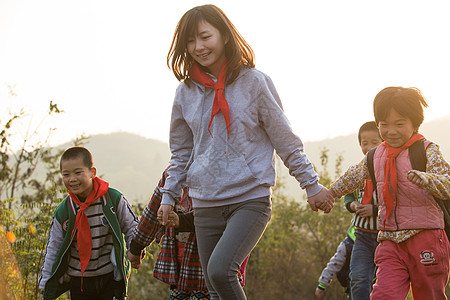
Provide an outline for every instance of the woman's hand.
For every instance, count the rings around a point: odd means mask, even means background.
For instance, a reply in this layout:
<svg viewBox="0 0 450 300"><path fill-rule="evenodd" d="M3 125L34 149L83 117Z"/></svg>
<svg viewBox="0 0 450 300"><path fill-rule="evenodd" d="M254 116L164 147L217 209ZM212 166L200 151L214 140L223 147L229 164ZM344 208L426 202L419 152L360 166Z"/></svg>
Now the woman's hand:
<svg viewBox="0 0 450 300"><path fill-rule="evenodd" d="M323 210L326 214L330 212L334 204L334 198L331 193L327 188L323 187L321 191L317 194L311 197L309 197L307 201L313 211L318 211L318 208L319 209Z"/></svg>
<svg viewBox="0 0 450 300"><path fill-rule="evenodd" d="M161 204L159 209L158 210L157 214L157 218L161 225L167 225L168 221L168 217L170 212L173 211L173 206L171 205L165 204Z"/></svg>

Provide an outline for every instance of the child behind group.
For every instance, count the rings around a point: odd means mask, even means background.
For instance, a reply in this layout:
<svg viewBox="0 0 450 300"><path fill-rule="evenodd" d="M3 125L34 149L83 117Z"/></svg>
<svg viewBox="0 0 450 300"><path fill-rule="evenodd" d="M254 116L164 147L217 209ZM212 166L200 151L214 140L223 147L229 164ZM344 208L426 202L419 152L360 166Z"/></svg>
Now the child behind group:
<svg viewBox="0 0 450 300"><path fill-rule="evenodd" d="M370 298L375 272L374 255L378 245L377 238L378 231L377 226L378 204L376 192L373 188L371 180L367 180L364 188L356 190L352 193L344 196L344 204L349 211L355 214L352 220L352 225L356 226L355 239L350 265L351 294L353 299L361 300ZM377 127L375 121L370 121L363 124L360 128L358 134L358 138L359 144L364 155L371 149L378 146L382 141Z"/></svg>
<svg viewBox="0 0 450 300"><path fill-rule="evenodd" d="M130 264L126 256L126 250L131 240L131 235L137 223L137 219L125 197L118 191L110 187L107 182L97 177L91 153L84 147L73 147L66 150L61 157L60 166L64 184L69 194L59 205L55 210L43 263L39 285L44 299L55 299L70 288L71 299L125 299L127 294L127 282L130 272ZM125 234L126 244L123 236Z"/></svg>
<svg viewBox="0 0 450 300"><path fill-rule="evenodd" d="M389 87L379 92L374 99L374 116L384 142L376 149L373 161L379 205L378 226L379 231L378 236L379 245L375 253L375 262L378 268L376 281L371 296L374 300L395 299L405 299L411 287L414 299L446 299L445 290L448 281L450 252L448 239L444 230L444 218L443 213L433 196L443 200L450 200L450 167L442 155L437 145L427 140L417 132L424 119L423 108L428 105L421 91L415 88ZM329 188L334 197L340 197L351 192L357 188L363 186L365 180L370 178L367 156L359 163L351 167ZM425 172L412 169L408 149L414 142L425 140L427 164Z"/></svg>
<svg viewBox="0 0 450 300"><path fill-rule="evenodd" d="M350 260L352 255L352 251L355 239L355 228L353 225L348 229L346 238L341 242L337 248L336 252L327 265L323 270L319 279L319 283L316 289L315 294L317 298L320 298L324 293L326 289L335 275L339 281L341 285L345 288L345 292L349 297L348 299L352 300L350 292L350 280L349 276Z"/></svg>

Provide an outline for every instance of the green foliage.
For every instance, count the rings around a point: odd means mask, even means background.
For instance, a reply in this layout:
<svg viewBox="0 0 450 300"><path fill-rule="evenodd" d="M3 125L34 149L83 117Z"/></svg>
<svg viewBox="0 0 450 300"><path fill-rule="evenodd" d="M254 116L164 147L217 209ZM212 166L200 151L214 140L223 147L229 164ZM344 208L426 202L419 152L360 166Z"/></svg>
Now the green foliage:
<svg viewBox="0 0 450 300"><path fill-rule="evenodd" d="M53 212L60 201L63 188L62 180L58 173L59 169L58 160L60 153L54 153L46 147L47 140L31 143L32 137L36 134L37 130L25 137L22 145L16 151L11 148L10 139L12 130L18 121L25 115L21 112L11 116L0 132L0 152L2 168L0 175L0 223L2 236L9 234L14 234L16 240L10 239L2 247L2 251L11 251L15 255L1 256L0 265L5 266L12 272L8 275L15 274L13 270L20 270L20 276L16 276L11 280L5 280L5 285L0 286L0 290L6 293L6 299L17 297L25 299L35 299L38 295L38 280L46 245ZM45 179L40 181L36 179L37 168L40 163L45 171ZM61 112L55 103L50 102L49 115Z"/></svg>
<svg viewBox="0 0 450 300"><path fill-rule="evenodd" d="M25 137L23 143L17 150L13 150L10 141L14 127L24 116L23 111L11 116L4 125L0 133L0 155L1 159L0 184L0 265L2 272L0 278L0 292L8 299L38 299L39 294L38 283L53 215L53 212L62 199L65 190L59 170L59 158L63 151L53 151L47 147L47 140L31 143L32 136ZM159 295L162 297L153 299L166 299L169 292L167 285L153 278L154 259L159 251L160 246L155 244L148 247L146 257L139 272L133 271L129 286L131 295L130 299L146 299L149 295ZM62 112L55 103L50 102L49 109L49 115ZM85 144L89 137L82 136L73 141L76 146ZM7 233L13 234L16 240L8 239ZM136 212L142 212L143 207L135 207ZM68 299L68 293L63 295L58 299ZM45 172L43 177L39 172Z"/></svg>

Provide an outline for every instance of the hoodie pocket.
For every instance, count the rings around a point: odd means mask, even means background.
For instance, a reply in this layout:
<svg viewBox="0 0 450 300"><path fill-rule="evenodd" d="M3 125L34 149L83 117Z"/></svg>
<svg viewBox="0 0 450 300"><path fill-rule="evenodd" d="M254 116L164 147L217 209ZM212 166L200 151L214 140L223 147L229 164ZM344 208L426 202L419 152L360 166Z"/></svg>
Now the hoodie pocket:
<svg viewBox="0 0 450 300"><path fill-rule="evenodd" d="M190 197L202 200L221 200L231 198L242 195L260 185L260 181L253 175L247 164L243 155L231 157L219 157L211 158L206 155L199 155L194 161L188 170L186 182L189 187Z"/></svg>

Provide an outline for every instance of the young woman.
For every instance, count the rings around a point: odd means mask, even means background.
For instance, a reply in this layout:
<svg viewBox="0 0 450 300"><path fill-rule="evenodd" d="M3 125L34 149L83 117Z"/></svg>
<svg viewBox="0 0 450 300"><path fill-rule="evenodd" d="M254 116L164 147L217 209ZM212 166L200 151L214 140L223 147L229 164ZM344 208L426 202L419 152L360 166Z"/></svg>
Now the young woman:
<svg viewBox="0 0 450 300"><path fill-rule="evenodd" d="M331 210L334 200L328 190L318 184L318 177L303 151L303 143L293 132L283 112L281 102L270 78L254 68L254 56L253 51L223 12L214 5L205 5L191 9L183 15L177 26L168 56L168 62L180 84L176 92L172 113L170 134L171 164L163 191L162 205L159 211L164 225L183 184L189 186L189 195L193 201L198 248L207 286L212 299L247 299L237 277L239 266L255 246L262 235L271 216L271 186L275 185L274 149L307 193L312 210L323 209L326 213Z"/></svg>

